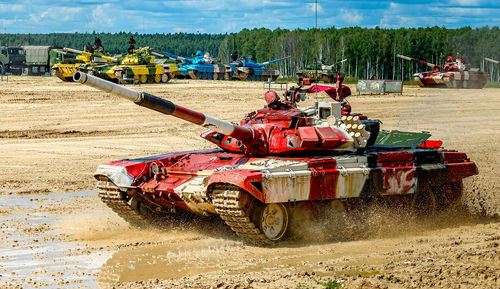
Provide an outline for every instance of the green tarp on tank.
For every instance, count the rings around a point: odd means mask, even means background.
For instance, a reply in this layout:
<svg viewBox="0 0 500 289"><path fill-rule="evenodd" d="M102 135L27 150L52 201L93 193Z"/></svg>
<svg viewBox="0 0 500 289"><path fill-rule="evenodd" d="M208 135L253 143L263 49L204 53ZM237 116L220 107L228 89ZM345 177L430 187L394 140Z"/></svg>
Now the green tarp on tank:
<svg viewBox="0 0 500 289"><path fill-rule="evenodd" d="M374 145L388 146L392 146L410 148L416 148L425 141L432 135L427 132L406 132L395 130L389 131L385 130L381 130L378 134L377 138Z"/></svg>

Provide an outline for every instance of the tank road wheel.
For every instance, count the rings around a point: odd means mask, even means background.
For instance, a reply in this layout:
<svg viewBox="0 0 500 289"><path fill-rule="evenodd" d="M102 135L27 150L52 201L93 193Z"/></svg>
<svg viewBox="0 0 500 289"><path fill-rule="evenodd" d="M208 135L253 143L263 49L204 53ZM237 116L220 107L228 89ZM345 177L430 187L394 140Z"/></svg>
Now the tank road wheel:
<svg viewBox="0 0 500 289"><path fill-rule="evenodd" d="M147 75L140 75L139 78L141 83L143 84L147 83Z"/></svg>
<svg viewBox="0 0 500 289"><path fill-rule="evenodd" d="M424 188L417 190L410 202L410 206L413 212L414 213L420 216L431 216L435 214L437 205L435 194L431 188Z"/></svg>
<svg viewBox="0 0 500 289"><path fill-rule="evenodd" d="M281 204L271 204L267 205L262 203L246 192L237 187L229 185L219 185L212 193L215 210L226 223L236 234L252 244L260 246L271 245L283 239L287 235L289 220L289 216L287 208Z"/></svg>
<svg viewBox="0 0 500 289"><path fill-rule="evenodd" d="M168 74L165 74L161 75L161 81L162 83L166 83L168 82L170 78Z"/></svg>
<svg viewBox="0 0 500 289"><path fill-rule="evenodd" d="M463 88L463 80L458 80L450 78L449 79L449 83L451 84L446 86L449 88L454 88L458 89Z"/></svg>
<svg viewBox="0 0 500 289"><path fill-rule="evenodd" d="M458 203L460 200L462 196L463 192L463 185L462 180L454 182L448 183L440 187L435 190L435 193L438 197L439 205L442 207L447 207Z"/></svg>
<svg viewBox="0 0 500 289"><path fill-rule="evenodd" d="M257 215L255 219L258 223L259 227L266 237L268 239L272 241L279 241L283 239L288 231L289 217L288 211L286 207L282 204L271 203L273 204L266 204L263 208L261 213L260 210L256 210Z"/></svg>
<svg viewBox="0 0 500 289"><path fill-rule="evenodd" d="M156 83L160 83L162 79L162 75L160 74L155 74L154 78L154 82Z"/></svg>

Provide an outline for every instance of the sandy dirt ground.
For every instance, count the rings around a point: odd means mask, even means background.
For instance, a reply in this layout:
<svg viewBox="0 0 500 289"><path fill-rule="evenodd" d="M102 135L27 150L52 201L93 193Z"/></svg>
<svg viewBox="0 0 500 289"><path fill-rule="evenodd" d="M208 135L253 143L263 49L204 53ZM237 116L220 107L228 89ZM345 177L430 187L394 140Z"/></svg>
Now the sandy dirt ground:
<svg viewBox="0 0 500 289"><path fill-rule="evenodd" d="M218 219L186 220L149 229L133 229L99 201L94 190L93 172L99 164L113 160L183 150L210 148L211 144L197 137L202 130L197 126L135 106L118 98L78 84L62 82L56 78L10 77L8 82L0 83L0 287L5 288L212 288L323 288L341 283L344 288L500 288L500 179L498 171L500 160L500 89L464 90L405 88L403 95L351 96L349 100L355 112L362 112L372 118L382 120L384 129L429 131L447 147L464 152L477 163L480 174L464 181L465 193L461 204L432 218L420 219L376 208L367 211L362 226L355 222L325 235L319 228L300 241L288 241L275 248L262 248L244 245ZM263 83L176 80L166 85L142 85L135 88L169 99L181 105L227 120L236 122L246 113L263 107Z"/></svg>

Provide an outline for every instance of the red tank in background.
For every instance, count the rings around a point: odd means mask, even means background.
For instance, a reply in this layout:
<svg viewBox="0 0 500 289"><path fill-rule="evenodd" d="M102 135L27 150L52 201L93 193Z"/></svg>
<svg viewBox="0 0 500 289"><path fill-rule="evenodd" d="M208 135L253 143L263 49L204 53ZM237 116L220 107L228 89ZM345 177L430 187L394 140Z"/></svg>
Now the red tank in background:
<svg viewBox="0 0 500 289"><path fill-rule="evenodd" d="M482 72L477 68L470 68L470 64L465 63L464 59L458 58L453 58L452 56L448 56L442 66L398 54L397 57L406 60L422 64L431 68L431 71L421 72L414 74L414 79L420 87L435 87L458 88L475 88L479 89L484 87L490 76L487 72Z"/></svg>

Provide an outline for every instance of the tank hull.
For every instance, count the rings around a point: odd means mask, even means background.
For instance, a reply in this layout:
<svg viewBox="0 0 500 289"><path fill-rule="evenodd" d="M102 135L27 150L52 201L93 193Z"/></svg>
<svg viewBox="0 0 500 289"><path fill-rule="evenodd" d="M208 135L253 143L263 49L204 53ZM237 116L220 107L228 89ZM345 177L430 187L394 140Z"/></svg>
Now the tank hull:
<svg viewBox="0 0 500 289"><path fill-rule="evenodd" d="M280 74L279 70L270 69L266 68L254 67L235 67L235 70L234 74L235 78L242 80L257 81L266 81L270 78L273 82L278 78Z"/></svg>
<svg viewBox="0 0 500 289"><path fill-rule="evenodd" d="M51 75L55 76L62 80L66 82L72 81L73 74L78 70L76 68L78 64L73 64L57 63L51 67Z"/></svg>
<svg viewBox="0 0 500 289"><path fill-rule="evenodd" d="M457 88L480 89L484 87L486 83L489 78L489 74L485 72L469 71L461 71L439 72L429 71L431 72L426 72L418 73L414 74L414 79L420 87L434 87L453 88Z"/></svg>
<svg viewBox="0 0 500 289"><path fill-rule="evenodd" d="M179 69L175 64L155 64L133 65L115 65L110 64L106 65L94 66L87 71L91 75L117 83L124 83L128 81L134 81L142 83L165 83L174 78Z"/></svg>
<svg viewBox="0 0 500 289"><path fill-rule="evenodd" d="M392 150L372 148L361 154L335 155L312 155L305 157L251 157L241 154L229 153L219 149L173 153L145 158L120 160L99 166L95 173L101 199L114 210L131 223L139 224L147 214L145 212L160 214L183 211L199 216L219 215L239 235L245 240L258 245L270 243L259 223L252 218L251 206L275 204L289 209L301 203L327 203L338 202L350 208L364 200L401 198L409 203L418 196L429 191L436 192L433 196L436 204L446 203L461 197L461 183L463 178L477 174L477 166L463 153L436 148L396 149Z"/></svg>

